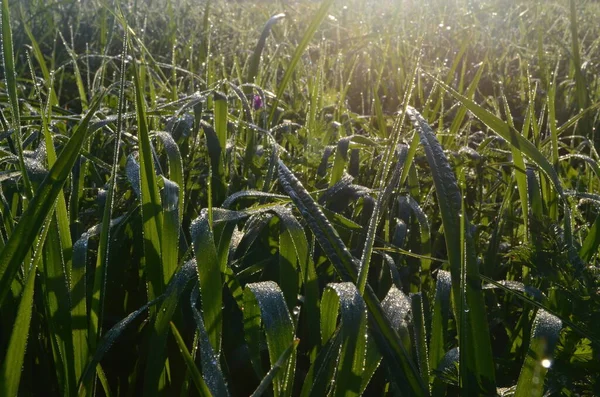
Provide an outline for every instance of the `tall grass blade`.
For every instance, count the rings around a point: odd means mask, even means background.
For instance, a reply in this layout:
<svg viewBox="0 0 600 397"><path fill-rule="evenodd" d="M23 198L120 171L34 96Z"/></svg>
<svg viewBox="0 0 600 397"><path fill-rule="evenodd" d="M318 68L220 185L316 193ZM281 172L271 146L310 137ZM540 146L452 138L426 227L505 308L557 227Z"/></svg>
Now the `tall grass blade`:
<svg viewBox="0 0 600 397"><path fill-rule="evenodd" d="M125 32L121 57L117 115L115 140L113 150L113 161L106 196L106 203L103 210L102 223L94 272L94 283L92 287L92 298L88 321L89 331L80 330L75 333L75 343L79 350L76 357L78 374L83 366L88 359L86 352L89 347L93 353L102 333L102 323L105 298L106 280L110 251L110 226L115 198L116 182L119 160L119 153L124 125L125 87L125 74L128 39ZM79 286L79 293L73 295L74 303L78 315L87 313L86 303L87 299L85 290ZM86 266L85 261L76 271L78 282L85 283ZM86 388L91 389L91 385L87 383Z"/></svg>
<svg viewBox="0 0 600 397"><path fill-rule="evenodd" d="M419 113L409 106L408 115L419 135L431 170L444 230L444 235L452 279L452 286L456 317L459 321L458 332L459 332L461 385L465 393L482 393L491 394L495 392L495 382L494 365L485 307L470 228L471 227L466 215L462 198L456 179L445 155L431 128Z"/></svg>
<svg viewBox="0 0 600 397"><path fill-rule="evenodd" d="M276 121L274 118L277 110L277 106L294 74L296 67L313 36L320 25L327 15L328 10L335 0L324 0L315 15L311 18L311 22L304 34L294 53L280 82L277 89L275 102L271 106L271 111L269 117L269 125Z"/></svg>
<svg viewBox="0 0 600 397"><path fill-rule="evenodd" d="M162 264L162 245L163 217L161 200L158 188L154 165L153 150L149 135L149 129L147 121L146 106L141 74L136 62L133 62L133 76L135 91L135 101L137 124L138 129L137 134L140 154L139 158L140 164L141 209L143 226L144 256L144 265L148 287L148 300L153 300L164 291L164 280Z"/></svg>
<svg viewBox="0 0 600 397"><path fill-rule="evenodd" d="M271 30L272 26L279 21L285 18L285 13L280 13L275 15L274 15L268 20L263 28L261 35L257 43L253 53L251 57L248 69L246 80L247 83L255 83L255 80L258 74L260 62L263 50L265 46L266 42Z"/></svg>
<svg viewBox="0 0 600 397"><path fill-rule="evenodd" d="M398 161L395 169L388 183L384 185L385 189L380 193L372 213L368 228L363 251L361 259L358 277L358 288L361 294L364 294L364 290L367 282L368 272L377 229L380 219L382 210L386 207L389 200L394 190L397 186L405 163L408 151L405 145L398 147Z"/></svg>

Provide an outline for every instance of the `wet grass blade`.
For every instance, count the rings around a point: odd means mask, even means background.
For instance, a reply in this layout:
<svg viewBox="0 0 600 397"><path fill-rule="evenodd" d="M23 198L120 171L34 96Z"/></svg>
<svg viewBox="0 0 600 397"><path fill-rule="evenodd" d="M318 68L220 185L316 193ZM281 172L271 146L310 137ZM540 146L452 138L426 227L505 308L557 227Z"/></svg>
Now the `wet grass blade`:
<svg viewBox="0 0 600 397"><path fill-rule="evenodd" d="M119 90L115 140L113 150L113 161L107 189L106 200L103 211L102 223L94 272L94 282L92 288L92 297L88 320L88 330L78 330L75 335L75 343L79 349L79 353L76 357L78 370L88 359L86 352L88 347L94 352L102 332L103 312L105 298L106 280L110 251L110 226L115 198L116 182L123 128L123 118L125 102L125 74L128 39L125 33L121 56ZM86 292L82 286L78 286L73 297L74 308L77 314L87 314ZM84 263L74 271L78 283L85 283L86 264ZM91 390L92 385L88 384L84 386Z"/></svg>
<svg viewBox="0 0 600 397"><path fill-rule="evenodd" d="M540 309L537 313L534 322L530 345L527 355L520 374L515 393L515 397L541 397L544 393L544 380L547 373L552 364L553 350L559 338L559 335L562 328L562 322L556 317Z"/></svg>
<svg viewBox="0 0 600 397"><path fill-rule="evenodd" d="M168 132L160 131L155 134L161 141L167 155L169 174L169 180L164 179L164 185L162 197L164 216L164 229L162 246L163 248L163 271L166 284L168 283L175 272L179 262L179 241L184 209L184 191L185 193L183 162L179 148L172 136Z"/></svg>
<svg viewBox="0 0 600 397"><path fill-rule="evenodd" d="M302 282L304 289L304 301L302 307L307 316L306 329L308 336L307 341L310 349L315 349L320 346L320 340L317 334L309 330L312 324L317 324L319 320L319 292L318 279L314 264L310 254L308 241L304 229L298 220L293 216L291 211L284 207L274 207L273 209L282 224L282 236L291 243L291 248L294 252L301 272ZM293 296L294 299L285 297L288 302L288 308L292 308L296 305L297 296ZM289 305L293 299L293 305Z"/></svg>
<svg viewBox="0 0 600 397"><path fill-rule="evenodd" d="M461 388L467 393L482 393L491 394L495 392L495 384L494 363L484 301L470 228L459 187L455 176L442 149L431 128L419 113L414 108L408 107L408 115L419 135L431 170L442 221L451 274L456 317L459 322L458 328L460 349Z"/></svg>
<svg viewBox="0 0 600 397"><path fill-rule="evenodd" d="M397 186L406 160L408 151L405 145L398 147L398 161L395 169L387 184L380 184L386 187L380 194L375 205L368 228L363 251L360 263L357 286L362 296L366 286L371 257L375 240L377 228L382 214L381 213L386 206L394 190Z"/></svg>
<svg viewBox="0 0 600 397"><path fill-rule="evenodd" d="M295 341L295 328L290 314L288 310L282 293L277 284L273 282L260 282L247 285L244 291L244 321L250 320L255 325L262 323L266 338L270 359L272 366L276 364L278 360ZM296 355L294 350L290 355L280 372L273 377L273 391L275 396L292 396L294 377L296 362ZM259 315L258 319L249 317Z"/></svg>
<svg viewBox="0 0 600 397"><path fill-rule="evenodd" d="M200 289L196 286L192 292L190 299L190 303L194 320L196 324L196 329L198 333L198 346L202 371L205 380L210 391L216 396L229 396L227 385L225 382L223 371L221 370L219 357L215 352L211 344L211 340L207 331L203 317L197 309L197 303L200 293Z"/></svg>
<svg viewBox="0 0 600 397"><path fill-rule="evenodd" d="M321 305L321 333L323 345L330 339L339 325L340 329L340 340L341 344L337 361L337 367L333 381L334 388L333 395L338 396L342 395L355 396L360 395L362 380L361 375L364 371L367 341L367 313L366 306L355 285L351 283L328 284L323 295ZM338 326L338 312L340 318Z"/></svg>
<svg viewBox="0 0 600 397"><path fill-rule="evenodd" d="M446 353L445 349L448 331L448 321L450 316L451 298L451 276L449 272L440 269L437 276L433 312L431 322L431 329L429 351L429 367L432 369L437 369L442 361ZM436 378L430 378L429 383L432 384L432 396L441 396L445 395L445 384Z"/></svg>

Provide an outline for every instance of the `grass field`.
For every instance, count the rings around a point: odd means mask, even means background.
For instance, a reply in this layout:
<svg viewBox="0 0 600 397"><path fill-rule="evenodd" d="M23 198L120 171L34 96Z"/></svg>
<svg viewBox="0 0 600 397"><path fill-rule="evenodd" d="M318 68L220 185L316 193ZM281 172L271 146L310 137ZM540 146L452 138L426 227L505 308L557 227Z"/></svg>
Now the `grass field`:
<svg viewBox="0 0 600 397"><path fill-rule="evenodd" d="M166 0L1 0L2 79L0 86L0 396L210 396L478 396L600 396L600 132L600 2L589 0L364 0L280 1Z"/></svg>

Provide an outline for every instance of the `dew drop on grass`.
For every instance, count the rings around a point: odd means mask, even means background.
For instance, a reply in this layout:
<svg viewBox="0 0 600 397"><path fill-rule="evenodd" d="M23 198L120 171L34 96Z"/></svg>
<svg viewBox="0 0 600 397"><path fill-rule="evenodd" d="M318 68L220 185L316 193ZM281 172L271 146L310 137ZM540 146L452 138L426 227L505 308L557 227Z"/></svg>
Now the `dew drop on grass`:
<svg viewBox="0 0 600 397"><path fill-rule="evenodd" d="M545 368L547 369L551 367L552 365L552 360L546 358L541 360L541 365Z"/></svg>

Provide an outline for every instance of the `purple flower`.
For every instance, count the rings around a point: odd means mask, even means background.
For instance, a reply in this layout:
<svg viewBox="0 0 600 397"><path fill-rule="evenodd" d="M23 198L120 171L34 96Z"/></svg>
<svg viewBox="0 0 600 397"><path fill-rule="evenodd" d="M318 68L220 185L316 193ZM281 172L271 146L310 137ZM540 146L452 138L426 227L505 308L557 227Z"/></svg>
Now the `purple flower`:
<svg viewBox="0 0 600 397"><path fill-rule="evenodd" d="M263 107L263 103L262 99L260 95L254 95L253 98L253 106L255 110L257 110Z"/></svg>

